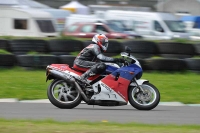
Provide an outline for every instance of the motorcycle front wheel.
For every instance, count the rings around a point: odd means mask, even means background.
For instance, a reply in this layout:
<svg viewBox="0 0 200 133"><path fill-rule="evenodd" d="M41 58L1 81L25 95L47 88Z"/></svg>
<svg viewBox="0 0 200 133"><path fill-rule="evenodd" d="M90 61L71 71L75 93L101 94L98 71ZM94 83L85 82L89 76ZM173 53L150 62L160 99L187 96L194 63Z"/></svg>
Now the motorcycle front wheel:
<svg viewBox="0 0 200 133"><path fill-rule="evenodd" d="M141 85L142 89L143 87L144 93L138 90L140 89L136 86L131 86L130 85L128 94L129 102L134 108L135 108L139 110L151 110L153 109L159 104L160 100L160 93L158 89L153 85L150 83L149 83L146 82Z"/></svg>
<svg viewBox="0 0 200 133"><path fill-rule="evenodd" d="M78 92L77 91L75 87L70 85L70 84L63 80L55 79L50 84L47 90L47 94L48 98L52 104L59 108L66 109L71 109L79 105L80 104L82 99L80 93Z"/></svg>

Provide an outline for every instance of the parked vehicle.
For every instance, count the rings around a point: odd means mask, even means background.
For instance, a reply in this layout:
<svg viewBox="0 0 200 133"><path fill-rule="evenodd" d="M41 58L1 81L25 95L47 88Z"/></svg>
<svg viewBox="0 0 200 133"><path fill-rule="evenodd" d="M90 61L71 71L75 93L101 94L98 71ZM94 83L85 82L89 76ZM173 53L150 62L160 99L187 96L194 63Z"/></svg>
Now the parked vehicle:
<svg viewBox="0 0 200 133"><path fill-rule="evenodd" d="M47 80L53 79L49 86L47 90L47 94L50 101L53 105L59 108L70 109L74 108L80 104L82 100L86 102L86 104L90 105L109 106L116 106L127 105L129 101L129 103L135 108L139 110L150 110L155 108L158 104L160 100L160 94L158 89L147 80L141 79L143 71L141 66L138 60L133 56L129 53L131 52L130 48L126 47L126 52L122 52L121 55L127 62L122 64L110 63L106 63L107 67L106 71L99 75L96 75L89 78L86 80L91 84L87 85L80 80L80 76L84 72L76 71L75 69L71 68L66 64L52 64L47 66L46 73Z"/></svg>
<svg viewBox="0 0 200 133"><path fill-rule="evenodd" d="M130 38L140 38L140 39L143 37L132 30L131 29L127 29L123 23L121 23L123 22L119 20L117 21L118 20L114 20L112 21L108 21L106 22L107 26L116 32L127 34L129 37Z"/></svg>
<svg viewBox="0 0 200 133"><path fill-rule="evenodd" d="M168 40L169 39L182 38L187 39L189 38L189 34L185 31L185 28L184 23L177 18L172 14L168 13L145 12L129 11L111 10L107 10L104 17L105 20L121 20L125 21L127 27L128 27L140 35L143 36L144 39L156 39L160 40L164 39Z"/></svg>
<svg viewBox="0 0 200 133"><path fill-rule="evenodd" d="M64 32L63 34L66 36L73 36L83 38L92 38L95 34L99 33L104 34L110 39L124 39L128 38L128 35L123 33L116 32L109 28L106 24L102 23L76 23L72 25L67 27Z"/></svg>
<svg viewBox="0 0 200 133"><path fill-rule="evenodd" d="M189 30L196 29L200 29L200 16L183 16L183 18L182 16L180 20L184 22L186 26L186 29Z"/></svg>
<svg viewBox="0 0 200 133"><path fill-rule="evenodd" d="M104 22L104 23L107 22L103 19L94 15L90 15L76 14L72 14L68 16L67 15L65 22L65 28L73 24L80 22L84 23L88 22L89 23Z"/></svg>
<svg viewBox="0 0 200 133"><path fill-rule="evenodd" d="M200 29L191 29L186 31L190 34L190 40L197 41L199 41L200 39Z"/></svg>
<svg viewBox="0 0 200 133"><path fill-rule="evenodd" d="M47 12L51 14L55 21L55 23L56 31L60 32L64 30L65 26L65 21L67 16L70 16L71 12L70 14L70 11L59 9L39 9L46 12Z"/></svg>
<svg viewBox="0 0 200 133"><path fill-rule="evenodd" d="M0 35L3 36L20 36L39 37L53 37L58 36L58 33L56 32L54 20L52 16L47 12L42 11L38 9L29 8L11 7L0 7L0 23L1 21L0 30Z"/></svg>
<svg viewBox="0 0 200 133"><path fill-rule="evenodd" d="M190 36L190 40L194 40L195 41L200 40L200 16L184 16L179 19L182 21L183 21L186 27L186 29Z"/></svg>

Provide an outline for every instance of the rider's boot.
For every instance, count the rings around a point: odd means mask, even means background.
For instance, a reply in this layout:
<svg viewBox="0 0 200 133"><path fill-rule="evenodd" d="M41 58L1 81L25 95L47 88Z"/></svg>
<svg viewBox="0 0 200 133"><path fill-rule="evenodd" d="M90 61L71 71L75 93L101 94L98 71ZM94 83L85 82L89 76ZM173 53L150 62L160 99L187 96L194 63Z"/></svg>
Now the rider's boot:
<svg viewBox="0 0 200 133"><path fill-rule="evenodd" d="M94 71L93 73L91 69L90 69L88 70L80 76L80 80L87 85L91 86L90 85L90 84L87 80L88 77L95 75Z"/></svg>

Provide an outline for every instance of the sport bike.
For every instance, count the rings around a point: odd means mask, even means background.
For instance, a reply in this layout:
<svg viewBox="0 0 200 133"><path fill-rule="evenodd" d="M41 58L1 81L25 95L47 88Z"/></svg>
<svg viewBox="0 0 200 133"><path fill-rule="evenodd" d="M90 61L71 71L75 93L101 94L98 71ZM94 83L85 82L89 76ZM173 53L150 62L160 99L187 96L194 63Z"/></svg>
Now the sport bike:
<svg viewBox="0 0 200 133"><path fill-rule="evenodd" d="M131 104L135 108L139 110L150 110L155 108L159 104L160 98L160 93L158 89L152 84L147 80L141 79L143 72L142 68L139 62L135 57L130 54L132 50L128 47L125 47L125 52L121 52L121 57L125 59L125 63L106 63L106 71L98 75L94 75L88 78L87 81L89 83L85 83L80 80L80 75L84 74L82 71L78 71L66 64L52 64L47 66L46 71L46 81L54 79L53 80L48 87L47 92L48 98L52 104L59 108L67 109L71 109L79 105L81 102L89 105L110 106L118 106Z"/></svg>

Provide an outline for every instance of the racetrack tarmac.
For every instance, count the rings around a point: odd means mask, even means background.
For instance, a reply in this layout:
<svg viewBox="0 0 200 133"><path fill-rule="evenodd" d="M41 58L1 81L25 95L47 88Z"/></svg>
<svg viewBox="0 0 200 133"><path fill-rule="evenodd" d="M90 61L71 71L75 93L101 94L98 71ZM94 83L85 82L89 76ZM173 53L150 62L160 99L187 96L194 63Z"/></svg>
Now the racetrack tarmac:
<svg viewBox="0 0 200 133"><path fill-rule="evenodd" d="M200 107L184 106L165 106L159 105L154 109L150 111L141 111L134 108L130 105L114 107L109 107L93 106L84 104L80 104L80 105L73 109L60 109L56 107L49 103L23 103L17 102L15 103L0 103L0 118L13 119L32 119L36 120L51 119L58 121L83 121L81 120L87 121L91 121L91 122L95 121L99 122L104 121L112 122L127 123L132 122L150 124L176 124L180 125L184 124L196 124L200 125Z"/></svg>

